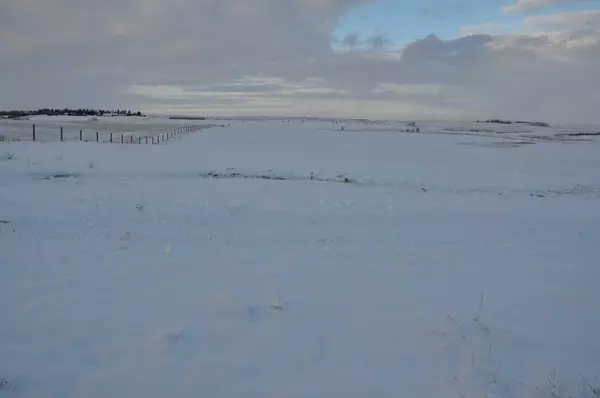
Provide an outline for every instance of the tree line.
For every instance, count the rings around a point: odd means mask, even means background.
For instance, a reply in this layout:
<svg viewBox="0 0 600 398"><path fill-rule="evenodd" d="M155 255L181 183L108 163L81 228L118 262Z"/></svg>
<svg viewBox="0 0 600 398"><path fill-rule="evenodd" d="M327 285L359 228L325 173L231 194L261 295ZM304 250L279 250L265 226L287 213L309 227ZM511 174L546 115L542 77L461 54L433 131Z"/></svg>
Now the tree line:
<svg viewBox="0 0 600 398"><path fill-rule="evenodd" d="M16 110L0 111L0 116L4 116L12 118L30 116L44 115L51 116L65 115L72 116L102 116L106 115L110 116L114 115L125 116L139 116L137 117L145 116L139 111L132 112L131 110L111 109L113 110L82 108L72 109L66 108L62 109L46 108L30 111L20 110Z"/></svg>

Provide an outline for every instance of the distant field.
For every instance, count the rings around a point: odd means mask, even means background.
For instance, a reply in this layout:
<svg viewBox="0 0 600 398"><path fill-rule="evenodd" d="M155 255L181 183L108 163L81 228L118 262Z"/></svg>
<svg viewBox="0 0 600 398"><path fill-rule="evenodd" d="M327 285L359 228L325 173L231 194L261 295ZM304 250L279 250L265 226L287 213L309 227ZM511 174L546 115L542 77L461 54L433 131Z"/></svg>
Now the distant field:
<svg viewBox="0 0 600 398"><path fill-rule="evenodd" d="M198 124L188 120L180 120L176 121L158 118L126 117L104 117L93 121L86 117L41 117L34 117L29 120L0 120L0 140L3 135L5 141L31 141L33 137L33 125L35 125L36 141L45 142L51 142L60 141L60 131L63 127L63 137L65 141L79 141L81 132L83 141L92 142L96 141L96 132L98 132L98 141L108 143L112 132L114 141L120 142L122 134L124 142L138 142L139 138L151 137L170 132L186 124Z"/></svg>

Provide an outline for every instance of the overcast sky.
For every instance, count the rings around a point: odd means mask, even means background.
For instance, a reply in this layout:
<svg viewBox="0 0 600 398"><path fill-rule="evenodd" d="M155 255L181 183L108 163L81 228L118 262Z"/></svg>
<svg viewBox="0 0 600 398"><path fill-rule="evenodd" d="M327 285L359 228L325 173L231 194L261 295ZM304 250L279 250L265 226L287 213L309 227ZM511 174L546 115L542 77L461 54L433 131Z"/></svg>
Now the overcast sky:
<svg viewBox="0 0 600 398"><path fill-rule="evenodd" d="M468 119L493 117L581 123L600 123L600 0L119 0L0 0L0 109L26 109L44 107L124 107L157 113L221 115L269 115L359 117L395 119Z"/></svg>

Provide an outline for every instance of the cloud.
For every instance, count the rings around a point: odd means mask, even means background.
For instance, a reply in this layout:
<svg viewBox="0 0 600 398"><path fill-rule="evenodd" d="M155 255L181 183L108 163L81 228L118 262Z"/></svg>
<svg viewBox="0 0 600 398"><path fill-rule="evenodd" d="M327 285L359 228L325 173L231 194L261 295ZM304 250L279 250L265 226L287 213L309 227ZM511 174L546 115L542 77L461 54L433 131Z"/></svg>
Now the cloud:
<svg viewBox="0 0 600 398"><path fill-rule="evenodd" d="M346 35L342 41L343 46L344 46L351 49L355 48L359 43L359 39L357 35L358 34L348 34L350 35Z"/></svg>
<svg viewBox="0 0 600 398"><path fill-rule="evenodd" d="M600 84L600 44L596 13L567 13L526 17L519 35L500 31L490 35L493 26L464 28L462 37L447 41L432 35L395 49L385 36L362 39L353 34L336 42L332 35L337 22L347 11L369 0L115 0L100 2L89 0L1 0L0 11L0 108L77 107L137 108L149 112L244 115L304 115L391 118L476 118L497 117L557 121L600 122L597 88Z"/></svg>
<svg viewBox="0 0 600 398"><path fill-rule="evenodd" d="M461 37L481 34L498 35L509 34L511 29L509 25L493 23L484 23L482 24L466 26L461 28L459 34Z"/></svg>
<svg viewBox="0 0 600 398"><path fill-rule="evenodd" d="M545 32L552 31L572 31L591 30L600 31L600 10L589 10L591 11L570 12L555 14L550 14L531 16L524 19L523 23L536 30Z"/></svg>
<svg viewBox="0 0 600 398"><path fill-rule="evenodd" d="M505 7L501 10L505 13L510 13L525 12L534 11L548 6L567 3L576 1L578 0L518 0L515 4Z"/></svg>
<svg viewBox="0 0 600 398"><path fill-rule="evenodd" d="M382 35L378 35L371 37L368 41L368 42L371 48L378 50L384 49L387 45L391 44L391 40Z"/></svg>

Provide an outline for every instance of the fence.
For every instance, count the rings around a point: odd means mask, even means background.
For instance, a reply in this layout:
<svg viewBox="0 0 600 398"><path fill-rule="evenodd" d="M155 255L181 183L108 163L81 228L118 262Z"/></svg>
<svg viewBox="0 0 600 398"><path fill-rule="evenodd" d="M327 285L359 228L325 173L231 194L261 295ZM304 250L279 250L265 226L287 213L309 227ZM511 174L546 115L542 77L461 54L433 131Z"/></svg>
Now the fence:
<svg viewBox="0 0 600 398"><path fill-rule="evenodd" d="M21 129L9 135L4 134L0 134L0 142L9 141L15 142L19 141L46 142L58 141L63 142L72 142L76 141L83 142L109 143L130 144L150 144L154 145L171 140L183 134L197 131L202 129L203 125L183 125L171 131L158 133L142 133L138 132L118 133L96 130L98 131L81 129L77 130L70 129L66 130L63 126L51 128L46 125L41 131L34 123L29 134Z"/></svg>

